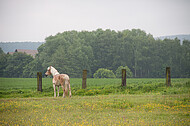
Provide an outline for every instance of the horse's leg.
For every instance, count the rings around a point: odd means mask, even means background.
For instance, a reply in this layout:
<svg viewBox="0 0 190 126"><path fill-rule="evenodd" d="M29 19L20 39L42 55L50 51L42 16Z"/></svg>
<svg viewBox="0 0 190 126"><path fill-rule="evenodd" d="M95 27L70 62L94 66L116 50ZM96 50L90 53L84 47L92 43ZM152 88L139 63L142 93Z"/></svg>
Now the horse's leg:
<svg viewBox="0 0 190 126"><path fill-rule="evenodd" d="M53 84L54 90L54 97L56 97L56 88L55 84Z"/></svg>
<svg viewBox="0 0 190 126"><path fill-rule="evenodd" d="M64 85L61 85L63 90L63 98L65 98L65 90Z"/></svg>
<svg viewBox="0 0 190 126"><path fill-rule="evenodd" d="M58 92L57 97L59 97L59 85L58 88Z"/></svg>

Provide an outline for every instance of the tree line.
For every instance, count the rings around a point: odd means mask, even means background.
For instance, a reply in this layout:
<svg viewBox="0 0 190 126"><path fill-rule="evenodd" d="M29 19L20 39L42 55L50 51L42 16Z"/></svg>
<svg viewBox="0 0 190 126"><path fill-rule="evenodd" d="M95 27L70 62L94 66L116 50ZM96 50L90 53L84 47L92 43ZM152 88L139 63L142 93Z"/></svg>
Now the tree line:
<svg viewBox="0 0 190 126"><path fill-rule="evenodd" d="M82 77L82 69L87 69L88 73L88 77L93 77L99 68L110 70L116 75L118 67L127 67L131 73L131 77L142 78L156 78L165 77L165 68L169 66L171 69L171 77L190 77L190 43L188 40L184 40L182 45L180 44L180 40L176 38L174 39L166 39L162 40L158 39L155 40L152 35L145 32L139 29L126 30L120 31L116 31L108 29L106 30L98 29L94 31L83 31L79 32L75 31L66 31L62 33L59 33L54 36L50 36L45 39L46 42L39 47L38 48L38 53L35 59L33 59L29 56L22 56L26 54L20 54L9 55L1 53L0 70L0 76L9 77L35 77L38 71L45 73L48 66L53 66L61 73L65 73L73 77Z"/></svg>

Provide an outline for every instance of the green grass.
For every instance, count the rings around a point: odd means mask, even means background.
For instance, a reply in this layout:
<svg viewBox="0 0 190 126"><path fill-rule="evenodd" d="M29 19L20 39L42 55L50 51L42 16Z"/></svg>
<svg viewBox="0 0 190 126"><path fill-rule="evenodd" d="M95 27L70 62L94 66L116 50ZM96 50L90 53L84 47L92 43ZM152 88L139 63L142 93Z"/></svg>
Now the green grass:
<svg viewBox="0 0 190 126"><path fill-rule="evenodd" d="M32 98L0 99L0 125L190 125L190 99L189 95L179 94L181 95L129 95L125 95L118 94L114 95L109 95L87 96L74 96L71 98L56 98L48 97L36 98Z"/></svg>
<svg viewBox="0 0 190 126"><path fill-rule="evenodd" d="M0 78L0 125L190 125L190 79L172 79L172 87L165 87L165 79L127 79L127 87L121 87L121 79L87 79L87 89L81 89L82 85L82 79L71 78L72 98L67 97L65 98L60 97L56 98L53 98L53 93L52 78L43 78L43 92L38 92L36 78ZM62 96L62 90L59 95Z"/></svg>
<svg viewBox="0 0 190 126"><path fill-rule="evenodd" d="M87 79L87 88L85 89L81 89L82 85L82 79L76 78L71 78L71 83L72 95L75 96L93 96L98 95L119 94L135 94L154 93L167 95L168 94L186 94L190 92L190 79L187 78L183 79L172 79L172 87L169 87L169 88L165 86L165 79L127 79L127 87L121 87L121 79L95 79L91 78ZM20 98L29 97L51 97L53 96L53 92L52 79L50 78L43 78L42 82L43 82L42 86L43 92L38 92L37 89L37 82L36 78L0 78L0 98L13 98L22 97ZM61 88L60 89L60 96L61 96L63 92Z"/></svg>

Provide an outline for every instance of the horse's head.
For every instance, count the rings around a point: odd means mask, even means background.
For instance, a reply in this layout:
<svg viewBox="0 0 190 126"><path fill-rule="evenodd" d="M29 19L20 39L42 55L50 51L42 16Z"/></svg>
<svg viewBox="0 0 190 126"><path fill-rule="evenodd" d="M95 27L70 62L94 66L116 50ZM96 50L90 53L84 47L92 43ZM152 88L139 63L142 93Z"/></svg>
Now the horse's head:
<svg viewBox="0 0 190 126"><path fill-rule="evenodd" d="M46 78L47 76L52 74L51 71L51 67L52 66L48 67L46 72L45 74Z"/></svg>

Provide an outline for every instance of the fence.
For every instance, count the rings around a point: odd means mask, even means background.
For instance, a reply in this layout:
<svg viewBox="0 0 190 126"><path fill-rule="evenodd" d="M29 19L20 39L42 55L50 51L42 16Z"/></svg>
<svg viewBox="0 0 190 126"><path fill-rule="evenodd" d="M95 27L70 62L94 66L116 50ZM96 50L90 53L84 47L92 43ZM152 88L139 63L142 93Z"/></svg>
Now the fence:
<svg viewBox="0 0 190 126"><path fill-rule="evenodd" d="M37 91L41 91L42 93L42 73L41 72L37 72ZM167 87L171 86L171 76L170 67L166 67L166 86L169 86ZM85 89L87 86L87 70L83 70L82 83L82 89ZM126 87L126 78L127 80L126 75L126 69L122 69L122 81L121 85L124 87Z"/></svg>

